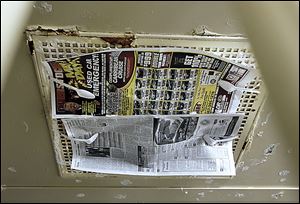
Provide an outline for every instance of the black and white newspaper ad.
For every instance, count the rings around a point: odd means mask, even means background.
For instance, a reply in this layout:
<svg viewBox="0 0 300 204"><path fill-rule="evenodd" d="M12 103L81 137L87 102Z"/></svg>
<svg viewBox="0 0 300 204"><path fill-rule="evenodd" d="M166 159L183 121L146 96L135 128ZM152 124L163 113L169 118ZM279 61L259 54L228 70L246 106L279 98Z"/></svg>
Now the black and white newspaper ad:
<svg viewBox="0 0 300 204"><path fill-rule="evenodd" d="M237 134L243 118L244 114L188 114L190 115L146 116L127 116L95 117L72 119L62 119L64 125L68 136L71 139L73 152L72 163L71 168L84 171L101 173L114 174L155 176L235 176L235 168L232 149L232 141L218 143L212 146L208 145L205 141L203 137L208 136L214 139L217 137L220 140L233 137Z"/></svg>

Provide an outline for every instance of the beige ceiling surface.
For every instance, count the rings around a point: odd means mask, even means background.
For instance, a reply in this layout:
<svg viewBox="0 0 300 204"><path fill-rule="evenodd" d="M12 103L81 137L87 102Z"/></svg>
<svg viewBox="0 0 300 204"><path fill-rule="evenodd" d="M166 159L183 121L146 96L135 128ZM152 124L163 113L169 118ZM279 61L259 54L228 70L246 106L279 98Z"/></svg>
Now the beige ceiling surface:
<svg viewBox="0 0 300 204"><path fill-rule="evenodd" d="M34 67L24 36L21 32L22 40L17 47L17 51L13 59L1 99L1 202L24 201L70 201L77 202L90 201L94 202L165 201L192 201L196 202L207 201L277 201L298 201L299 176L298 159L298 150L288 142L280 127L278 118L270 100L264 106L254 134L254 138L250 151L245 154L237 170L237 176L232 179L204 179L192 177L179 179L165 178L130 177L122 176L114 178L108 177L101 177L92 179L76 178L63 178L59 177L51 141L47 125ZM108 2L45 2L44 4L36 3L32 9L32 15L27 25L37 25L56 26L77 25L84 30L106 32L124 32L129 31L151 33L191 34L193 30L205 25L214 32L229 34L234 33L243 33L239 19L230 12L228 3L220 2L211 3L205 2ZM265 156L265 150L273 143L276 147L271 155ZM125 186L123 180L128 180Z"/></svg>

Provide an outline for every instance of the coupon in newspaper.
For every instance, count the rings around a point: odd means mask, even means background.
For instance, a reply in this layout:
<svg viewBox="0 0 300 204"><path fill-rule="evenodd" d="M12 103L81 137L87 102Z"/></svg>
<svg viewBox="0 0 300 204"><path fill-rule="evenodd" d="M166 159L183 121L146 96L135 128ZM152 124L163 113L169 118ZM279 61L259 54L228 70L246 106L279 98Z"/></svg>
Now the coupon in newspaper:
<svg viewBox="0 0 300 204"><path fill-rule="evenodd" d="M188 115L156 116L134 116L122 117L118 116L69 119L62 119L64 125L67 133L72 142L73 155L71 168L84 171L101 173L116 174L159 176L193 175L202 176L231 176L235 175L235 168L232 149L232 142L222 142L218 143L213 146L207 145L204 138L206 136L225 138L233 137L237 134L243 118L243 114L192 114Z"/></svg>
<svg viewBox="0 0 300 204"><path fill-rule="evenodd" d="M46 62L52 76L71 86L91 92L96 97L93 99L88 99L80 96L74 90L55 82L51 87L52 97L52 116L55 118L68 118L80 115L102 116L107 115L169 115L188 114L193 112L201 114L218 113L235 113L240 100L241 91L229 91L218 85L220 80L228 82L235 86L242 87L255 78L256 74L256 70L227 60L205 52L187 49L155 48L129 48L127 49L113 49L70 58Z"/></svg>

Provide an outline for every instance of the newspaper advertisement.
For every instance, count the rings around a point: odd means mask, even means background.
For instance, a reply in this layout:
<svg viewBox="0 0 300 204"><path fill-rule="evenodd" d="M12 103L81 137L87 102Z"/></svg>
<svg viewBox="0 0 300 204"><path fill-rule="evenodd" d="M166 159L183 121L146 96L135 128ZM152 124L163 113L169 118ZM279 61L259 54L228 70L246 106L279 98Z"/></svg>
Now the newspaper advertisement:
<svg viewBox="0 0 300 204"><path fill-rule="evenodd" d="M187 115L153 116L134 116L122 117L118 116L104 117L95 117L62 119L64 125L68 136L72 142L73 155L71 168L79 170L92 172L114 174L157 176L195 175L204 176L231 176L235 175L235 168L232 149L232 142L222 142L212 146L207 145L203 138L206 135L228 138L238 134L237 133L243 118L243 114L191 114ZM93 142L89 139L94 136Z"/></svg>
<svg viewBox="0 0 300 204"><path fill-rule="evenodd" d="M234 113L239 103L241 92L237 91L230 92L225 90L219 86L218 81L223 80L228 82L235 86L243 87L256 77L256 70L227 60L206 52L188 49L170 48L128 48L124 49L112 49L69 58L46 62L47 69L51 70L51 76L67 84L77 88L86 90L94 94L95 99L88 99L80 97L75 91L55 82L51 85L52 103L52 116L55 118L68 118L83 115L97 116L122 115L173 115L195 113L201 114L220 113Z"/></svg>

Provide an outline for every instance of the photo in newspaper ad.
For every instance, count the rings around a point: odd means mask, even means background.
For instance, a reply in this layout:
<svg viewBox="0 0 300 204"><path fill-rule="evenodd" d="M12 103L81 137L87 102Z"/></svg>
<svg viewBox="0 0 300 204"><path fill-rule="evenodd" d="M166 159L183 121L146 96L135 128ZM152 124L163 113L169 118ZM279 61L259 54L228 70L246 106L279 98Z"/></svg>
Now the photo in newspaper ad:
<svg viewBox="0 0 300 204"><path fill-rule="evenodd" d="M185 49L153 48L149 49L133 48L128 49L119 49L97 52L77 57L47 62L50 66L54 78L61 80L68 85L88 91L95 95L95 99L88 99L80 96L75 91L55 82L55 88L52 92L52 99L53 117L62 117L78 115L91 115L95 116L112 115L169 115L188 114L193 112L201 114L220 113L230 113L235 111L237 102L239 102L238 91L226 90L218 84L221 80L229 83L233 86L243 87L255 77L256 73L255 69L242 66L205 52Z"/></svg>
<svg viewBox="0 0 300 204"><path fill-rule="evenodd" d="M159 145L171 144L189 140L191 138L204 138L206 135L218 140L222 140L227 139L236 135L241 124L243 117L240 115L229 115L230 117L223 116L223 117L218 114L212 115L190 116L185 116L183 117L174 115L169 117L154 117L154 128L153 135L155 143Z"/></svg>
<svg viewBox="0 0 300 204"><path fill-rule="evenodd" d="M155 118L154 121L154 140L157 145L159 145L170 144L188 140L189 139L193 136L197 126L198 121L199 117L174 117L166 118L168 117L165 117L161 118Z"/></svg>
<svg viewBox="0 0 300 204"><path fill-rule="evenodd" d="M243 118L243 114L215 114L197 115L192 116L188 115L176 116L135 116L123 117L119 116L71 119L62 119L67 133L72 142L73 155L71 168L84 171L88 171L102 173L159 176L170 175L234 175L235 173L231 142L222 142L217 145L210 146L205 143L203 136L208 134L211 137L216 137L222 141L220 137L227 138L234 136L237 132Z"/></svg>
<svg viewBox="0 0 300 204"><path fill-rule="evenodd" d="M64 85L55 81L52 87L52 110L54 118L58 115L64 116L77 115L105 115L105 99L106 95L105 90L105 79L106 67L102 66L104 60L102 55L98 54L90 54L92 55L87 55L54 61L48 62L52 73L52 77L66 84ZM81 97L78 92L73 89L78 89L88 91L94 95L94 99ZM72 89L67 86L75 87Z"/></svg>
<svg viewBox="0 0 300 204"><path fill-rule="evenodd" d="M129 105L128 95L131 96L130 87L128 84L133 75L134 67L134 51L116 51L112 52L101 52L70 58L47 62L50 67L52 73L52 77L68 85L64 85L55 81L55 86L53 91L52 89L52 97L53 117L66 117L74 115L83 115L102 116L107 114L108 111L111 115L116 114L129 115L125 112L124 114L120 112L121 109L125 110L129 109L133 109L133 104ZM75 88L87 91L94 95L93 99L86 98L73 89ZM128 88L123 91L124 87Z"/></svg>

